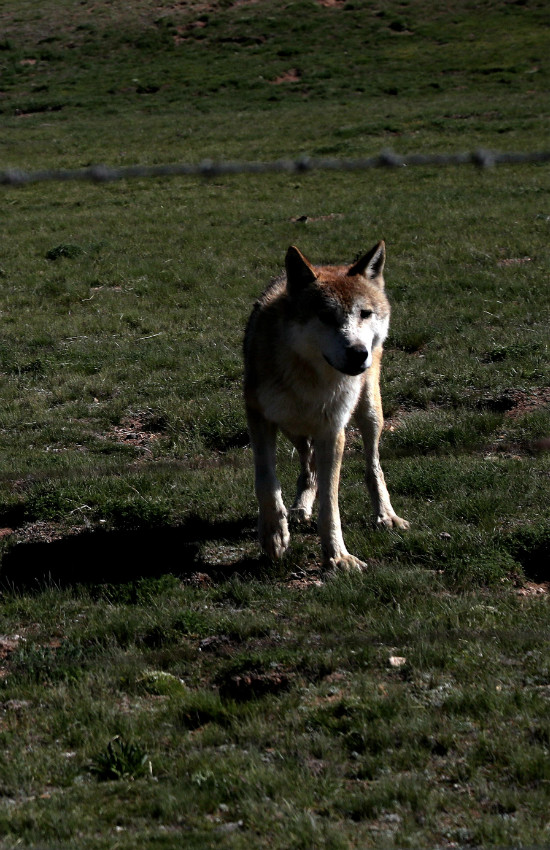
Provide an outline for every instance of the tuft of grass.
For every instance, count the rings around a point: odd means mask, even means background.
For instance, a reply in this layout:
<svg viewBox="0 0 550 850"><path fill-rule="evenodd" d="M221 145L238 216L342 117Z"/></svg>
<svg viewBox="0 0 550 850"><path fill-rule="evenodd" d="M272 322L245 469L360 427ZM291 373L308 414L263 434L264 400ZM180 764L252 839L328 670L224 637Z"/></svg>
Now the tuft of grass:
<svg viewBox="0 0 550 850"><path fill-rule="evenodd" d="M140 687L144 689L146 693L157 696L173 696L180 695L185 692L185 685L181 679L179 679L172 674L161 670L151 670L144 673L140 678L138 683Z"/></svg>
<svg viewBox="0 0 550 850"><path fill-rule="evenodd" d="M115 736L107 745L106 749L97 755L90 766L90 772L100 781L122 780L127 779L133 780L151 773L149 757L139 744L126 740L121 736Z"/></svg>
<svg viewBox="0 0 550 850"><path fill-rule="evenodd" d="M81 255L85 251L80 245L72 244L62 243L50 249L46 253L46 259L53 261L63 258L73 259Z"/></svg>

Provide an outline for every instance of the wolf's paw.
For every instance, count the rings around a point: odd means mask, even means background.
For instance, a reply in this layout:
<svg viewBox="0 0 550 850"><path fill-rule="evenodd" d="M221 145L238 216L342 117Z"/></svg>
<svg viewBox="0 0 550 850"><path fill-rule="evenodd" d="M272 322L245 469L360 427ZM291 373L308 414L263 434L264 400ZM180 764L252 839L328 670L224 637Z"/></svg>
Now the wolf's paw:
<svg viewBox="0 0 550 850"><path fill-rule="evenodd" d="M259 526L259 538L261 547L267 556L272 560L276 560L281 558L288 547L290 539L286 515L286 512L274 516L268 520L264 520L260 519Z"/></svg>
<svg viewBox="0 0 550 850"><path fill-rule="evenodd" d="M409 522L394 514L389 514L379 515L376 519L376 528L395 528L403 530L407 530L410 526Z"/></svg>
<svg viewBox="0 0 550 850"><path fill-rule="evenodd" d="M312 522L312 514L307 512L304 508L296 508L292 507L290 511L290 521L302 525L310 525Z"/></svg>
<svg viewBox="0 0 550 850"><path fill-rule="evenodd" d="M361 572L368 569L368 565L356 557L348 553L345 553L329 559L325 565L330 571Z"/></svg>

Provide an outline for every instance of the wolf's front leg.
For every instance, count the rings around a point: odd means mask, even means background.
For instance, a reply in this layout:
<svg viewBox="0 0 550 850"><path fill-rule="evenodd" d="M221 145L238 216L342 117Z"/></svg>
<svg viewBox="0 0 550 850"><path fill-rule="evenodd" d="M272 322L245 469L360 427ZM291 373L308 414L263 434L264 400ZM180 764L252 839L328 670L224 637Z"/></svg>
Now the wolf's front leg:
<svg viewBox="0 0 550 850"><path fill-rule="evenodd" d="M289 535L286 510L282 500L281 487L276 475L276 446L277 426L267 420L256 410L247 407L248 427L254 455L255 471L255 486L259 507L258 533L260 545L267 556L273 560L282 557L289 544Z"/></svg>
<svg viewBox="0 0 550 850"><path fill-rule="evenodd" d="M409 523L397 515L392 507L379 457L379 442L383 424L382 406L379 385L379 380L382 349L377 349L373 355L373 362L365 377L365 383L354 416L361 432L364 446L366 469L366 482L370 494L375 521L378 527L409 529Z"/></svg>
<svg viewBox="0 0 550 850"><path fill-rule="evenodd" d="M345 439L344 429L341 431L323 438L317 438L314 442L318 481L319 509L318 526L323 554L323 566L330 569L357 570L365 569L367 565L348 552L345 546L342 534L338 500L339 478Z"/></svg>

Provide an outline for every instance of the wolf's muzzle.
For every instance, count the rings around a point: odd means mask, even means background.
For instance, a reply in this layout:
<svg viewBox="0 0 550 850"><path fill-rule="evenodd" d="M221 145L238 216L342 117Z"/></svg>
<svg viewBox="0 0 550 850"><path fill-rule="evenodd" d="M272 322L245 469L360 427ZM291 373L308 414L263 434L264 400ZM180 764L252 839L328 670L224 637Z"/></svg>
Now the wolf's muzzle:
<svg viewBox="0 0 550 850"><path fill-rule="evenodd" d="M353 375L357 375L362 373L368 368L369 362L369 351L365 346L359 345L354 345L346 349L345 354L345 361L341 370L346 374Z"/></svg>

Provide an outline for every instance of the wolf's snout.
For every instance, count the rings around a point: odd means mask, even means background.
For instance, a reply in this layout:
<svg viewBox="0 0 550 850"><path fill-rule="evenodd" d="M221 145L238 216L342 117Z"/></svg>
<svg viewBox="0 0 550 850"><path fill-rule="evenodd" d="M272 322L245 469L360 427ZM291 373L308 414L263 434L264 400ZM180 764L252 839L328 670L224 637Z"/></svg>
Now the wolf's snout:
<svg viewBox="0 0 550 850"><path fill-rule="evenodd" d="M351 375L357 375L364 371L368 367L369 351L364 345L355 345L349 347L346 351L346 358L345 363L346 371Z"/></svg>

